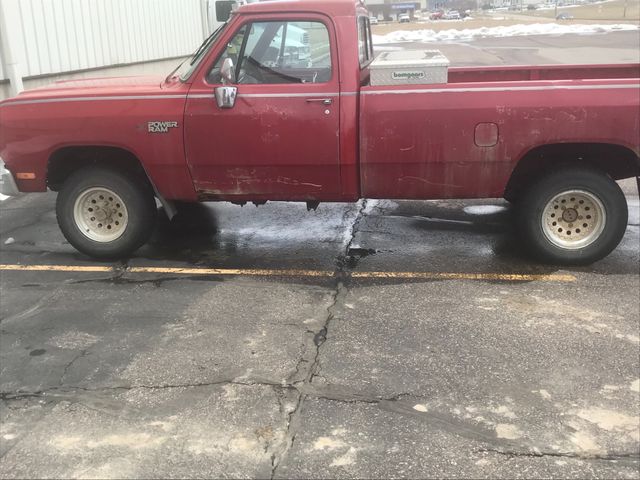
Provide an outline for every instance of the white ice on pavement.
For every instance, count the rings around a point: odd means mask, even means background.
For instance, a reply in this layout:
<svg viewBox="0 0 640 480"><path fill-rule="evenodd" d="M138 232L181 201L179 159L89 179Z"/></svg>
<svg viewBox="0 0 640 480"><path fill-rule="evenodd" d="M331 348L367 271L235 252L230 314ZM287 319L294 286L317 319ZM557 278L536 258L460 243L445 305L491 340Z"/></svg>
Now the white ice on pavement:
<svg viewBox="0 0 640 480"><path fill-rule="evenodd" d="M509 26L485 27L473 29L453 29L438 31L428 29L411 31L403 30L396 31L383 35L374 35L373 40L376 45L403 42L435 42L458 41L469 41L476 38L495 37L505 37L539 35L590 34L606 33L616 31L634 31L640 29L638 25L631 24L585 25L573 24L567 25L552 23L544 24L521 24Z"/></svg>
<svg viewBox="0 0 640 480"><path fill-rule="evenodd" d="M473 215L490 215L500 213L508 209L504 206L498 205L474 205L470 206L464 207L463 211L468 214Z"/></svg>

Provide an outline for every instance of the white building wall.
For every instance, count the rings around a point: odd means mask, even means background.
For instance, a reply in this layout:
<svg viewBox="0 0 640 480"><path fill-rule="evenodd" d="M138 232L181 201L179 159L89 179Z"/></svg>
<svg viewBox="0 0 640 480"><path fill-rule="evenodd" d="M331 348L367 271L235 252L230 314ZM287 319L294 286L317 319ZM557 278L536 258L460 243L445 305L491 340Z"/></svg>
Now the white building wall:
<svg viewBox="0 0 640 480"><path fill-rule="evenodd" d="M20 59L22 76L29 77L48 75L184 56L192 52L201 42L204 36L202 0L0 0L5 3L18 2L7 9L14 18L7 18L9 24L14 57ZM7 74L0 56L0 79L5 79Z"/></svg>

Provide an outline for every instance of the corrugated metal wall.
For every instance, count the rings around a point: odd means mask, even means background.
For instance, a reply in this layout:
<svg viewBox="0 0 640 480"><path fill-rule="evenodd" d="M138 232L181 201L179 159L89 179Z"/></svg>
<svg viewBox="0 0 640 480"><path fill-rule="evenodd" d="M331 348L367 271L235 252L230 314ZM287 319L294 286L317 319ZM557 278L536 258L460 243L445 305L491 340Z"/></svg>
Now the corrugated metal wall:
<svg viewBox="0 0 640 480"><path fill-rule="evenodd" d="M18 29L22 32L22 38L17 42L19 46L16 56L24 60L21 73L26 77L51 74L120 64L146 61L186 55L192 52L201 42L204 36L202 19L201 0L10 0L19 2L19 18L9 20L22 22ZM0 61L0 78L5 78L2 69Z"/></svg>

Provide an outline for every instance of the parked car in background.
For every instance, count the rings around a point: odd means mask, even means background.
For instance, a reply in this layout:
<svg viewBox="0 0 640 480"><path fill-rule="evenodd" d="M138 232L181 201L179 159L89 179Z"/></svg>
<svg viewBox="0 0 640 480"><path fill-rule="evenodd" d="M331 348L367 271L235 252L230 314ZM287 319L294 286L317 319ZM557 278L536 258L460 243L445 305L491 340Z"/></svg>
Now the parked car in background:
<svg viewBox="0 0 640 480"><path fill-rule="evenodd" d="M371 16L370 19L370 24L373 25L377 25L379 23L378 19L379 18L375 16Z"/></svg>
<svg viewBox="0 0 640 480"><path fill-rule="evenodd" d="M410 23L410 18L409 14L400 14L398 17L398 21L401 23Z"/></svg>
<svg viewBox="0 0 640 480"><path fill-rule="evenodd" d="M446 13L443 18L447 20L457 20L461 19L461 16L459 12L454 10L453 10Z"/></svg>
<svg viewBox="0 0 640 480"><path fill-rule="evenodd" d="M570 20L574 19L574 16L566 12L562 12L556 16L556 20Z"/></svg>
<svg viewBox="0 0 640 480"><path fill-rule="evenodd" d="M437 12L433 12L429 15L429 19L432 20L438 20L443 18L444 14L444 12L440 11L435 11Z"/></svg>

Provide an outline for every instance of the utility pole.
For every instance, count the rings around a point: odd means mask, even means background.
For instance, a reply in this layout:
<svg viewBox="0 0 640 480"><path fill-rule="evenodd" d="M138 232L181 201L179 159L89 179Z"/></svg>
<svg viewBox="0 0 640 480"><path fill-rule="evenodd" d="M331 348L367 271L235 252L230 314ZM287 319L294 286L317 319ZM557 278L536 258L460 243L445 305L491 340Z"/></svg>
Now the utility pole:
<svg viewBox="0 0 640 480"><path fill-rule="evenodd" d="M16 8L18 2L8 2L5 0L0 0L0 48L4 62L5 72L9 79L10 83L10 93L13 97L23 91L24 89L21 71L21 64L17 56L17 44L18 32L16 28L10 30L10 26L16 25L19 19L18 12ZM9 21L10 15L13 20L13 23Z"/></svg>
<svg viewBox="0 0 640 480"><path fill-rule="evenodd" d="M558 11L558 0L555 0L555 4L554 17L555 18L557 19Z"/></svg>

